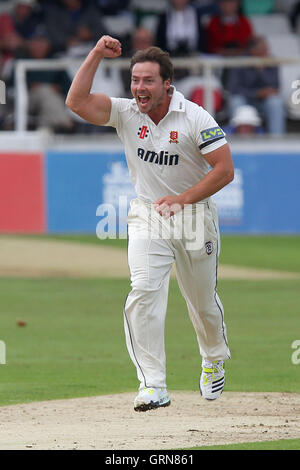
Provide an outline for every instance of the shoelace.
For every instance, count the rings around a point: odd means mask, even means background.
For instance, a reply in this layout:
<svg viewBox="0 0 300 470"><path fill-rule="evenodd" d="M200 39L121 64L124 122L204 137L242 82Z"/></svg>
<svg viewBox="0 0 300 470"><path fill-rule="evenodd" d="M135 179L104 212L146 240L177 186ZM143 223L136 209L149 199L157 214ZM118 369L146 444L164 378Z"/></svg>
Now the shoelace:
<svg viewBox="0 0 300 470"><path fill-rule="evenodd" d="M217 362L207 363L203 362L202 368L204 372L212 374L213 373L217 373L222 371L223 367L223 362L221 361L215 361Z"/></svg>
<svg viewBox="0 0 300 470"><path fill-rule="evenodd" d="M223 366L223 362L221 361L217 361L215 362L207 364L204 363L202 367L204 374L203 379L204 385L207 385L212 383L215 378L215 374L222 372Z"/></svg>

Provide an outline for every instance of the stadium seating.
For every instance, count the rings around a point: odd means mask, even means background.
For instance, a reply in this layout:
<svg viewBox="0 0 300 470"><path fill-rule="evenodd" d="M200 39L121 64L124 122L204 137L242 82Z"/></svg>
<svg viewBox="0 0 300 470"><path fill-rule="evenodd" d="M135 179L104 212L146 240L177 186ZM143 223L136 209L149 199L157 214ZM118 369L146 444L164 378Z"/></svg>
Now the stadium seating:
<svg viewBox="0 0 300 470"><path fill-rule="evenodd" d="M263 14L267 14L273 11L275 1L273 0L243 0L242 3L244 13L248 16L248 15Z"/></svg>
<svg viewBox="0 0 300 470"><path fill-rule="evenodd" d="M184 94L187 98L201 106L205 106L205 88L207 83L204 77L195 76L191 76L183 79L175 83L177 89ZM224 104L224 94L222 89L222 85L218 78L214 76L210 81L210 86L212 87L213 95L213 112L217 113L221 111Z"/></svg>
<svg viewBox="0 0 300 470"><path fill-rule="evenodd" d="M286 15L282 13L271 13L273 14L261 15L254 15L248 16L251 22L254 30L256 34L266 36L274 34L286 34L291 33L291 28L290 23Z"/></svg>
<svg viewBox="0 0 300 470"><path fill-rule="evenodd" d="M278 12L284 13L287 15L289 15L293 7L298 0L275 0L275 10Z"/></svg>

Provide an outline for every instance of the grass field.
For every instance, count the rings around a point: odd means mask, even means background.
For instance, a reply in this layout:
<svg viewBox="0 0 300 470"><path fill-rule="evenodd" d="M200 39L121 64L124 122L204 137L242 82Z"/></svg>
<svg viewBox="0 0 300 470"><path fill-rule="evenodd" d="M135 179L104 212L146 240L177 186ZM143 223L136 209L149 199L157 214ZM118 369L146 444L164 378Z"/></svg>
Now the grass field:
<svg viewBox="0 0 300 470"><path fill-rule="evenodd" d="M2 318L2 336L7 348L7 367L1 367L2 382L0 390L0 404L4 404L66 397L96 395L105 393L134 390L136 386L136 376L126 351L124 341L122 311L123 302L129 287L127 280L1 280L0 287ZM232 356L227 366L230 379L226 389L232 391L270 391L297 392L300 388L300 375L297 368L291 361L291 343L297 338L299 323L298 302L299 283L295 281L233 282L223 280L218 288L227 313L226 318ZM166 326L166 347L168 362L168 384L171 389L197 390L199 370L199 358L195 336L175 281L171 281L169 304ZM15 321L20 318L27 322L27 327L17 327Z"/></svg>
<svg viewBox="0 0 300 470"><path fill-rule="evenodd" d="M235 450L239 450L243 451L248 450L262 450L266 451L283 450L300 450L300 439L291 439L289 440L268 441L262 442L257 442L241 444L224 445L214 446L204 446L197 448L192 448L195 450L231 450L229 451Z"/></svg>
<svg viewBox="0 0 300 470"><path fill-rule="evenodd" d="M90 396L136 390L137 381L135 371L128 357L124 339L122 311L125 298L130 288L128 279L2 279L0 281L1 311L1 328L0 339L5 341L7 350L7 366L1 366L0 405L4 405L60 398ZM219 280L218 288L224 307L232 358L226 365L229 379L226 385L226 391L300 392L300 365L294 365L291 360L293 340L300 339L299 303L300 281L294 280L237 281ZM166 340L168 387L174 390L197 390L200 366L195 334L187 314L186 307L175 281L171 281L166 328ZM234 265L300 272L300 237L228 237L222 237L222 263ZM270 444L271 448L300 448L299 440ZM94 236L57 237L89 243L100 243ZM126 240L106 241L125 248ZM18 319L24 319L28 324L21 328L15 324ZM248 448L257 448L257 444L247 444Z"/></svg>

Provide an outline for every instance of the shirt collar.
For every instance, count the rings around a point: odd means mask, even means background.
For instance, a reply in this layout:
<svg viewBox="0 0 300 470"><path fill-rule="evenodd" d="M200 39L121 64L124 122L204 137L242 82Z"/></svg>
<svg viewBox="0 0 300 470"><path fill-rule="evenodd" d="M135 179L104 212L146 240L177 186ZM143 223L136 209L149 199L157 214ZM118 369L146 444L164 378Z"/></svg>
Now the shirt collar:
<svg viewBox="0 0 300 470"><path fill-rule="evenodd" d="M171 100L169 107L169 112L174 111L180 112L184 112L185 110L185 99L182 93L178 92L174 86L172 84L171 88L173 89L173 92Z"/></svg>

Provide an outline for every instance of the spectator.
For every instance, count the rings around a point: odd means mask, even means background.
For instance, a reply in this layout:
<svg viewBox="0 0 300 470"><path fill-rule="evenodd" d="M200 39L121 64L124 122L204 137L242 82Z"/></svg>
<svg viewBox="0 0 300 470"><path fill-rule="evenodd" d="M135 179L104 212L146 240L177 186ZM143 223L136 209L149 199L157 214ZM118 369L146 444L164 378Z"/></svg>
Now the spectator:
<svg viewBox="0 0 300 470"><path fill-rule="evenodd" d="M4 13L0 15L0 52L2 56L2 66L5 65L6 61L15 57L23 56L26 51L29 42L34 35L42 30L42 21L43 19L41 10L36 0L17 0L11 13Z"/></svg>
<svg viewBox="0 0 300 470"><path fill-rule="evenodd" d="M201 17L197 9L191 4L190 0L170 0L170 4L168 10L160 15L159 17L156 35L156 45L172 54L172 56L176 56L190 55L194 53L204 52L206 47L204 31L201 25Z"/></svg>
<svg viewBox="0 0 300 470"><path fill-rule="evenodd" d="M0 64L2 68L8 60L12 58L15 50L21 43L20 39L17 34L15 30L13 20L9 14L4 13L0 15Z"/></svg>
<svg viewBox="0 0 300 470"><path fill-rule="evenodd" d="M194 0L193 3L200 13L202 15L212 15L217 14L218 10L218 1L216 0Z"/></svg>
<svg viewBox="0 0 300 470"><path fill-rule="evenodd" d="M135 52L139 50L143 50L154 45L154 37L151 31L144 27L138 27L134 32L131 38L131 51L128 52L130 56L134 55Z"/></svg>
<svg viewBox="0 0 300 470"><path fill-rule="evenodd" d="M227 88L230 94L229 105L230 116L234 117L237 107L248 104L253 106L261 113L265 120L268 132L272 134L283 134L285 131L285 116L283 99L280 94L279 75L278 67L271 66L250 67L236 68L231 69L227 78ZM248 49L250 57L269 57L268 47L266 41L263 37L255 37L250 41Z"/></svg>
<svg viewBox="0 0 300 470"><path fill-rule="evenodd" d="M103 15L116 15L120 14L127 13L130 0L96 0L96 4L99 9Z"/></svg>
<svg viewBox="0 0 300 470"><path fill-rule="evenodd" d="M241 55L245 52L245 47L252 35L252 27L250 22L240 11L240 0L219 0L219 13L211 18L211 19L207 26L207 33L208 53L217 54L225 56L230 56Z"/></svg>
<svg viewBox="0 0 300 470"><path fill-rule="evenodd" d="M147 48L155 45L154 36L151 31L144 27L140 25L134 32L131 37L131 47L128 52L128 56L131 57L139 50L143 50ZM122 77L124 85L124 89L127 97L131 97L131 75L130 71L126 69L122 69Z"/></svg>
<svg viewBox="0 0 300 470"><path fill-rule="evenodd" d="M38 30L43 19L42 11L39 4L37 0L16 0L14 11L12 15L14 21L14 25L15 29L19 36L25 39L30 39Z"/></svg>
<svg viewBox="0 0 300 470"><path fill-rule="evenodd" d="M66 51L69 47L83 43L91 42L95 43L101 35L106 34L106 29L103 23L101 15L96 6L91 3L80 0L59 0L58 4L50 2L45 4L45 19L47 30L55 52L61 52Z"/></svg>
<svg viewBox="0 0 300 470"><path fill-rule="evenodd" d="M297 1L293 7L291 9L289 16L292 29L294 31L299 34L300 30L300 1Z"/></svg>
<svg viewBox="0 0 300 470"><path fill-rule="evenodd" d="M42 70L40 71L31 71L27 72L27 84L29 92L29 122L30 128L36 129L41 128L45 128L51 131L67 133L74 131L74 123L64 104L66 95L70 84L70 79L65 71L56 71ZM49 58L51 54L51 46L47 36L40 35L36 35L30 42L28 46L28 58L37 59Z"/></svg>
<svg viewBox="0 0 300 470"><path fill-rule="evenodd" d="M14 84L14 64L16 59L46 59L52 57L52 45L47 33L46 27L43 21L43 13L38 4L35 0L18 0L11 14L1 15L0 23L5 25L5 29L1 29L2 41L5 45L7 55L3 72L7 87L9 96L13 96ZM29 98L29 128L34 129L42 127L57 131L70 132L73 128L73 123L64 106L64 98L70 85L67 74L60 71L36 70L27 72L26 76ZM13 122L6 120L3 127L8 128L13 127ZM13 102L8 104L13 106Z"/></svg>
<svg viewBox="0 0 300 470"><path fill-rule="evenodd" d="M236 113L230 121L230 125L224 127L226 134L233 134L247 136L253 134L260 134L264 132L261 126L262 120L257 111L255 107L248 105L244 105L237 108Z"/></svg>

